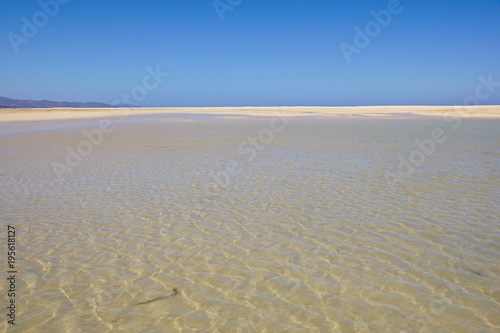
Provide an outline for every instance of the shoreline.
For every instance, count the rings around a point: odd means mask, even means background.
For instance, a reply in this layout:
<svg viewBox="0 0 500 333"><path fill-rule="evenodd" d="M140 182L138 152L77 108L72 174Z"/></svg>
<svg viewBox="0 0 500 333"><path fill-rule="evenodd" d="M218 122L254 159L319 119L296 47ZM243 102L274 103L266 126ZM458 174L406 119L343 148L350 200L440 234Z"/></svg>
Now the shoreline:
<svg viewBox="0 0 500 333"><path fill-rule="evenodd" d="M226 116L234 115L271 117L276 116L298 116L329 117L350 116L411 118L415 116L482 118L500 118L500 104L490 106L366 106L344 107L187 107L165 108L35 108L31 109L23 108L10 108L0 109L0 123L25 121L81 119L115 117L120 116L124 117L136 115L171 114L188 114L192 115L203 114Z"/></svg>

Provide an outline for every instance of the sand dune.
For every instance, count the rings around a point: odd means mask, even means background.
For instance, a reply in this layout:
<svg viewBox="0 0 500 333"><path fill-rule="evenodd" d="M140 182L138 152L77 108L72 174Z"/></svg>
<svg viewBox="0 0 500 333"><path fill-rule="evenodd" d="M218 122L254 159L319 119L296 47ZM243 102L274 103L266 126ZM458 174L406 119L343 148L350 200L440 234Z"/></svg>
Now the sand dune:
<svg viewBox="0 0 500 333"><path fill-rule="evenodd" d="M500 118L500 105L492 106L373 106L351 107L195 107L173 108L76 108L10 109L0 109L0 122L46 120L95 118L145 114L205 114L228 115L264 116L274 116L278 114L282 116L319 116L323 117L342 116L364 116L407 117L415 115L426 116L446 116L492 118Z"/></svg>

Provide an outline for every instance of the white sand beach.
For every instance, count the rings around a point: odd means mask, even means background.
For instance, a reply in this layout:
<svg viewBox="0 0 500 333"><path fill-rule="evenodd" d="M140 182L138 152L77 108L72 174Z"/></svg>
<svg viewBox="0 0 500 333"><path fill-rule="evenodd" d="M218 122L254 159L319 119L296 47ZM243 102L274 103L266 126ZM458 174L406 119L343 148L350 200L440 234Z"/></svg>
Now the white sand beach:
<svg viewBox="0 0 500 333"><path fill-rule="evenodd" d="M484 118L500 118L500 105L490 106L371 106L349 107L224 107L194 107L170 108L74 108L6 109L0 109L0 122L76 119L95 118L130 115L151 114L202 114L260 116L274 116L278 114L282 116L316 116L325 117L346 116L393 117L404 117L416 115L442 117L446 116Z"/></svg>

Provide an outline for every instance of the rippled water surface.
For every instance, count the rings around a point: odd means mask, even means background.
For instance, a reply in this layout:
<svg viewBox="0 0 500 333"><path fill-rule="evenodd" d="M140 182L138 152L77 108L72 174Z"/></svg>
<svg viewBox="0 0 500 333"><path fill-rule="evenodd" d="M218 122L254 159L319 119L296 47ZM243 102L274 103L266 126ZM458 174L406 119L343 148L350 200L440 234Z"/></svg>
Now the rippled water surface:
<svg viewBox="0 0 500 333"><path fill-rule="evenodd" d="M116 122L98 145L86 145L83 130L91 131L100 127L97 121L39 125L13 124L0 128L0 216L6 233L7 224L17 227L17 317L14 332L470 332L500 332L500 223L498 206L500 195L500 120L387 119L344 119L225 117L175 115L134 117ZM0 329L8 330L4 309ZM78 148L88 156L67 155ZM9 300L2 291L3 309ZM6 275L6 257L1 274Z"/></svg>

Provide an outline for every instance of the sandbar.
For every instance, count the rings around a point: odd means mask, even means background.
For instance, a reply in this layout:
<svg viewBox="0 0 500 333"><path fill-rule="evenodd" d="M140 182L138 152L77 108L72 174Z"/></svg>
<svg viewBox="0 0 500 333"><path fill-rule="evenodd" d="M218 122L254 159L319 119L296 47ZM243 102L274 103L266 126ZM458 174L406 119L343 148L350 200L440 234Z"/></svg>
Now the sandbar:
<svg viewBox="0 0 500 333"><path fill-rule="evenodd" d="M218 115L227 117L244 116L263 116L267 117L280 116L290 116L297 117L304 116L327 117L350 116L373 117L394 117L403 118L415 116L456 117L491 118L500 118L500 105L495 105L479 106L368 106L346 107L302 107L298 106L290 107L187 107L165 108L37 108L6 108L0 109L0 123L22 121L56 120L98 118L113 117L117 116L124 117L131 115L166 114Z"/></svg>

